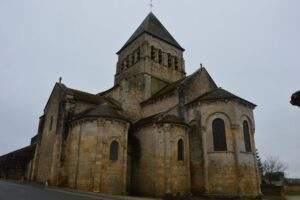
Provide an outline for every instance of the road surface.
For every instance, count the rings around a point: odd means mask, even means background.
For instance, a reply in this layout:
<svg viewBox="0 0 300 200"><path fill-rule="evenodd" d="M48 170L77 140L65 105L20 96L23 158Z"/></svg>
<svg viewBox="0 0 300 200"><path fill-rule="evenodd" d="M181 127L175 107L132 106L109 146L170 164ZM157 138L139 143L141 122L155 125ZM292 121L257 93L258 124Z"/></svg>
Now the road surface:
<svg viewBox="0 0 300 200"><path fill-rule="evenodd" d="M286 196L286 200L300 200L300 196Z"/></svg>
<svg viewBox="0 0 300 200"><path fill-rule="evenodd" d="M104 197L97 196L97 194L80 193L72 192L67 190L59 189L46 188L27 185L14 183L12 182L8 182L0 181L0 200L114 200L114 198ZM286 199L289 200L300 200L300 196L287 196ZM131 198L134 199L139 199L144 200L143 198ZM126 199L130 199L128 198L123 198Z"/></svg>
<svg viewBox="0 0 300 200"><path fill-rule="evenodd" d="M9 182L0 181L0 200L111 200L113 199L103 197L99 197L95 195L84 194L80 193L75 193L67 191L61 190L49 189L45 189L41 187L37 187Z"/></svg>

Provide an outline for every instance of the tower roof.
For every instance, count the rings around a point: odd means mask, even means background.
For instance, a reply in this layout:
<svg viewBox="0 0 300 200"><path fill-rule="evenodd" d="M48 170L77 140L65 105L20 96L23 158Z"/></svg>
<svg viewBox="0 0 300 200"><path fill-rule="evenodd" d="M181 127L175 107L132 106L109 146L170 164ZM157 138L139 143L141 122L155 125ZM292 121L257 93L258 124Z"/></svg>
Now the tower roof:
<svg viewBox="0 0 300 200"><path fill-rule="evenodd" d="M125 48L141 35L144 33L147 33L152 36L160 39L182 50L184 50L179 44L167 30L152 12L150 12L147 17L146 17L142 23L133 34L125 44L117 53L118 54Z"/></svg>

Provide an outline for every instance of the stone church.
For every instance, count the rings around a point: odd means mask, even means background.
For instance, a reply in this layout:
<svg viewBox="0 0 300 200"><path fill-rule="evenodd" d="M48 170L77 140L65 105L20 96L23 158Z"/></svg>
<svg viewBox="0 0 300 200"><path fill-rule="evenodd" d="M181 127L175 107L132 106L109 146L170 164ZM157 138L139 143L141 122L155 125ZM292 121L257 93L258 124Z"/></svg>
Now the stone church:
<svg viewBox="0 0 300 200"><path fill-rule="evenodd" d="M185 71L184 49L171 35L154 14L150 13L125 44L117 53L118 57L114 86L108 90L97 94L92 94L70 88L60 82L56 83L40 118L35 152L33 158L28 165L28 176L31 180L52 185L96 192L121 195L126 194L160 197L168 195L172 196L190 194L229 197L248 196L254 197L260 195L260 182L255 153L255 126L253 112L256 105L219 87L203 66L188 76Z"/></svg>

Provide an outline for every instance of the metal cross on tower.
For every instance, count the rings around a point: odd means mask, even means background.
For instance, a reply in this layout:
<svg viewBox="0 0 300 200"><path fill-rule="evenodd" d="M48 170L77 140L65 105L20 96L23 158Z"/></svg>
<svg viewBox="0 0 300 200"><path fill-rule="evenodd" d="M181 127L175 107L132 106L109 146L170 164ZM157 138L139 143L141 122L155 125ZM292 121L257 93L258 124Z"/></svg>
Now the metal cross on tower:
<svg viewBox="0 0 300 200"><path fill-rule="evenodd" d="M152 12L154 5L153 4L153 0L150 0L149 6L150 10L150 12Z"/></svg>

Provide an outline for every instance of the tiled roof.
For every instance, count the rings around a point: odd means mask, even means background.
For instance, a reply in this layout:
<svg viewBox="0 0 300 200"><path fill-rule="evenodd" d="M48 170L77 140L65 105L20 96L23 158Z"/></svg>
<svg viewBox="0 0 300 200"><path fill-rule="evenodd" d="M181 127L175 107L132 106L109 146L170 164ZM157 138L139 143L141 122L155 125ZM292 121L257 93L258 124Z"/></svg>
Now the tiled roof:
<svg viewBox="0 0 300 200"><path fill-rule="evenodd" d="M201 68L192 74L184 78L174 82L164 87L160 90L154 94L148 99L141 103L144 104L168 95L171 94L182 85L186 84L196 76L196 74L201 73L207 73L208 80L211 85L216 88L218 87L211 77L204 67Z"/></svg>
<svg viewBox="0 0 300 200"><path fill-rule="evenodd" d="M188 103L187 105L193 104L194 102L201 101L206 101L219 100L223 100L236 99L242 103L243 103L252 107L256 107L256 105L250 102L235 95L221 88L216 88L218 89L213 90L202 95L198 97L194 100Z"/></svg>
<svg viewBox="0 0 300 200"><path fill-rule="evenodd" d="M114 90L120 86L121 85L117 84L107 90L99 93L96 95L102 96Z"/></svg>
<svg viewBox="0 0 300 200"><path fill-rule="evenodd" d="M130 122L130 119L123 114L122 110L119 109L115 107L107 105L99 105L95 107L87 110L79 114L73 118L73 120L77 120L77 119L98 117L109 118L124 120L125 121Z"/></svg>
<svg viewBox="0 0 300 200"><path fill-rule="evenodd" d="M66 91L68 95L71 95L72 99L72 100L85 102L86 103L95 104L95 107L92 108L82 112L73 117L72 120L73 120L90 117L97 117L112 118L124 120L130 122L129 118L126 117L123 113L120 104L115 100L111 98L85 92L79 90L73 89L67 87L63 84L59 83L56 84L58 84Z"/></svg>
<svg viewBox="0 0 300 200"><path fill-rule="evenodd" d="M162 88L162 89L155 93L148 99L145 101L149 101L154 100L167 95L170 94L175 91L182 82L185 79L181 79L179 80L174 82Z"/></svg>
<svg viewBox="0 0 300 200"><path fill-rule="evenodd" d="M133 34L125 44L117 53L118 54L125 48L141 35L144 33L147 33L168 43L182 50L184 50L173 37L162 24L151 11L147 17L146 17L142 23Z"/></svg>
<svg viewBox="0 0 300 200"><path fill-rule="evenodd" d="M33 155L35 150L36 145L30 145L25 147L21 149L19 149L17 150L4 155L0 156L0 166L2 162L6 162L10 159L12 160L17 158L21 159L22 158L27 159L32 158Z"/></svg>
<svg viewBox="0 0 300 200"><path fill-rule="evenodd" d="M185 125L185 124L184 120L177 116L170 114L165 114L165 112L161 113L159 113L142 119L138 121L134 124L134 127L138 127L149 124L162 123L172 123Z"/></svg>
<svg viewBox="0 0 300 200"><path fill-rule="evenodd" d="M89 93L78 90L73 89L69 88L67 88L67 92L72 95L74 100L78 101L82 101L87 103L96 104L101 104L105 103L110 105L115 106L119 108L120 107L119 103L115 100L111 98L102 96Z"/></svg>

